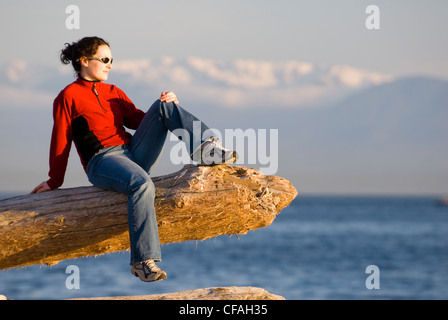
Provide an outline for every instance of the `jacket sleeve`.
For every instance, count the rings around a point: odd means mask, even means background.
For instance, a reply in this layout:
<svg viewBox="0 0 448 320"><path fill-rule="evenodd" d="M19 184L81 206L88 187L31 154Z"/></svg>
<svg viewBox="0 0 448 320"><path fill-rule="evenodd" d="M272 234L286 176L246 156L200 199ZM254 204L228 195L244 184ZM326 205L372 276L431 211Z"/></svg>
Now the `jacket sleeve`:
<svg viewBox="0 0 448 320"><path fill-rule="evenodd" d="M49 174L50 179L47 182L50 188L53 189L59 188L63 184L72 142L72 134L70 110L71 103L64 95L62 91L54 101L53 108L53 117L54 121L51 139L49 162L50 167Z"/></svg>
<svg viewBox="0 0 448 320"><path fill-rule="evenodd" d="M124 121L124 126L130 129L136 130L145 116L145 112L135 107L133 103L121 89L117 88L120 99Z"/></svg>

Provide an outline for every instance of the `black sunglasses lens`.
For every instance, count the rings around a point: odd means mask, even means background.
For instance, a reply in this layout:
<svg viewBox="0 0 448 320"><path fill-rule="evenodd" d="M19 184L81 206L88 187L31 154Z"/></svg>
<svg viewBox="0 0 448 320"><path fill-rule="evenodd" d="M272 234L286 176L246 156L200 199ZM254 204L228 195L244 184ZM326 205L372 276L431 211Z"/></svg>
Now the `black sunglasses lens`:
<svg viewBox="0 0 448 320"><path fill-rule="evenodd" d="M105 58L101 58L101 60L104 64L108 64L110 61L111 65L113 62L113 58L103 57Z"/></svg>

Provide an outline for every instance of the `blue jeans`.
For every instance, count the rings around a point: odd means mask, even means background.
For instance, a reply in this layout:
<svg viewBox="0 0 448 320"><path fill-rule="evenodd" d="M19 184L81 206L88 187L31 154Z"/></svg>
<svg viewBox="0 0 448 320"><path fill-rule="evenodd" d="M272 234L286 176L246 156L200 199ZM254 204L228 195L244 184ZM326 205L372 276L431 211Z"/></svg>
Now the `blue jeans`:
<svg viewBox="0 0 448 320"><path fill-rule="evenodd" d="M94 185L104 189L117 191L128 195L128 219L131 255L131 265L150 259L161 262L161 253L157 222L154 204L155 194L155 187L150 177L150 173L162 152L168 130L186 129L193 138L193 122L199 120L176 104L162 102L158 99L148 111L128 145L124 145L105 148L96 153L87 166L87 175L90 182ZM201 135L208 127L201 122ZM194 151L194 142L190 141L190 154Z"/></svg>

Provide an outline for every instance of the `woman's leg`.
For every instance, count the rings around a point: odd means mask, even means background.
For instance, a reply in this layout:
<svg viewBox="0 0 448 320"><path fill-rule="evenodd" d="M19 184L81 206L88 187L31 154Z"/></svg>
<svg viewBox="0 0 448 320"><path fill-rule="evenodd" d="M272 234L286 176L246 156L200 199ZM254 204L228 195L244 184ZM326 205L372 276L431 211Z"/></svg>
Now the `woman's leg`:
<svg viewBox="0 0 448 320"><path fill-rule="evenodd" d="M139 127L135 133L128 147L134 158L136 163L140 165L146 172L150 173L153 167L156 163L163 149L168 130L173 131L177 129L183 129L188 132L190 139L188 144L190 153L203 142L202 139L203 133L209 128L197 118L185 110L175 103L167 103L157 100L151 107L146 114ZM197 129L193 126L197 125ZM194 132L195 130L201 132Z"/></svg>
<svg viewBox="0 0 448 320"><path fill-rule="evenodd" d="M90 182L96 186L105 189L117 191L128 195L128 219L130 240L131 256L131 264L142 262L150 259L156 261L161 261L161 252L159 239L158 228L154 205L155 189L154 185L147 172L134 162L132 156L125 146L117 146L119 147L108 148L108 150L94 157L88 166L87 174Z"/></svg>

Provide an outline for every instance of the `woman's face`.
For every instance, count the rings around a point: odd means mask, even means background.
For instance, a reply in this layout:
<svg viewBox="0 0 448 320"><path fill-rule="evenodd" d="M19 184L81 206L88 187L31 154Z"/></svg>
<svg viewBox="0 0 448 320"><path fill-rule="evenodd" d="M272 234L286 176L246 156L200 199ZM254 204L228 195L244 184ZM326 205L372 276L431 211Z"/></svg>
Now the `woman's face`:
<svg viewBox="0 0 448 320"><path fill-rule="evenodd" d="M112 67L111 61L110 61L112 57L110 47L106 45L102 45L98 47L97 52L92 57L105 58L105 57L109 58L109 62L106 64L99 60L92 59L88 59L89 57L83 57L80 59L81 63L81 77L86 80L93 81L106 81L108 78L108 74Z"/></svg>

